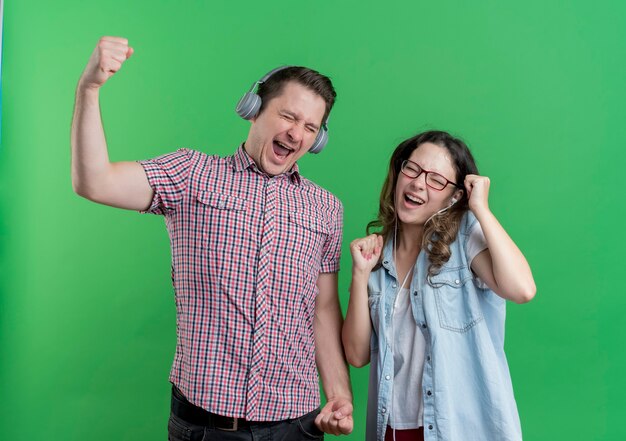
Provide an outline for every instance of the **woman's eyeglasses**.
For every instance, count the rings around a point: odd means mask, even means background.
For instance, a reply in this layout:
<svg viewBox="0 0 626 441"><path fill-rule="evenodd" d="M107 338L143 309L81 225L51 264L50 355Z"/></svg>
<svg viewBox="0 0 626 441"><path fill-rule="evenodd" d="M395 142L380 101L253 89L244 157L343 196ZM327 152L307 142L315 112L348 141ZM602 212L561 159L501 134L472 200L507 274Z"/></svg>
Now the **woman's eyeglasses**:
<svg viewBox="0 0 626 441"><path fill-rule="evenodd" d="M423 172L425 175L425 179L426 185L435 190L440 191L444 189L449 184L461 189L464 188L449 180L440 174L432 171L425 170L416 163L410 160L403 160L401 167L401 172L406 176L412 179L419 177Z"/></svg>

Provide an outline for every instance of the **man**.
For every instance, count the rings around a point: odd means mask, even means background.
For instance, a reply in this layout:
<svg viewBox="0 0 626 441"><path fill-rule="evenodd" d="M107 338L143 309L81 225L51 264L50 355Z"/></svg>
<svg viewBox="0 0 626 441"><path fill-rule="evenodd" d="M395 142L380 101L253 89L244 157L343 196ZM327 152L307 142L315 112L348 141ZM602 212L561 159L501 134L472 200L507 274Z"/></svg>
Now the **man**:
<svg viewBox="0 0 626 441"><path fill-rule="evenodd" d="M298 439L320 439L325 433L346 434L352 431L352 397L340 339L342 319L337 292L343 206L332 194L300 176L296 163L319 138L336 95L329 79L307 68L291 67L276 71L259 86L260 111L252 114L249 135L233 156L223 158L185 149L147 161L110 163L99 109L99 89L134 52L125 38L102 37L79 80L72 129L72 182L76 193L92 201L116 207L164 215L172 246L172 266L177 308L177 349L170 377L173 387L169 439ZM328 403L320 410L316 365L322 380Z"/></svg>

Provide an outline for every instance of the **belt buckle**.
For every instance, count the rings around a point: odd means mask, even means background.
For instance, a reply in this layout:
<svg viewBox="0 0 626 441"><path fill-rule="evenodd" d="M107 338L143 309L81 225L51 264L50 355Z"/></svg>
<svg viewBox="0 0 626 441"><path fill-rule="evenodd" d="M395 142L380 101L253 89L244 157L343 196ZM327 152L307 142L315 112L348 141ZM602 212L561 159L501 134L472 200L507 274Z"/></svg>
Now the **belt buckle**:
<svg viewBox="0 0 626 441"><path fill-rule="evenodd" d="M231 418L233 422L232 426L228 428L224 427L215 427L219 430L230 432L234 432L238 430L238 419L240 418L233 417Z"/></svg>

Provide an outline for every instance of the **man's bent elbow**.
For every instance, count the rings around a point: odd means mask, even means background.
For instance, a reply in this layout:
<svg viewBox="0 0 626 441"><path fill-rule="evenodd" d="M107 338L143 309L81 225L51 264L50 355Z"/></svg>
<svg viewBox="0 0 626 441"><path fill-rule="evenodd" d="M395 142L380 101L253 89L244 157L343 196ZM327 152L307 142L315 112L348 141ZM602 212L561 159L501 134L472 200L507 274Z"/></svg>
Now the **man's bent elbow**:
<svg viewBox="0 0 626 441"><path fill-rule="evenodd" d="M72 188L75 194L79 196L87 198L86 193L87 195L84 185L82 185L80 181L74 177L72 177Z"/></svg>
<svg viewBox="0 0 626 441"><path fill-rule="evenodd" d="M82 179L74 176L72 176L72 188L75 194L81 197L94 202L99 202L102 200L102 196L98 194L95 186L87 181L83 177Z"/></svg>
<svg viewBox="0 0 626 441"><path fill-rule="evenodd" d="M75 194L82 197L87 199L92 200L92 197L90 195L89 187L81 179L74 176L72 176L72 188Z"/></svg>

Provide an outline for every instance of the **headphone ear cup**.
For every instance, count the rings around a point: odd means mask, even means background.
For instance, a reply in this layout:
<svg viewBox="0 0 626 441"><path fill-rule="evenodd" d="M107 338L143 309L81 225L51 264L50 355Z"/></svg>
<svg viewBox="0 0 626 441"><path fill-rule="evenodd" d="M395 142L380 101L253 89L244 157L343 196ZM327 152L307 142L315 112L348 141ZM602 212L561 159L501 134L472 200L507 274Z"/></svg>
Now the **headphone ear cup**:
<svg viewBox="0 0 626 441"><path fill-rule="evenodd" d="M239 101L235 109L237 114L242 118L246 120L250 120L255 117L258 113L261 106L261 98L255 93L251 92L247 92Z"/></svg>
<svg viewBox="0 0 626 441"><path fill-rule="evenodd" d="M328 142L328 130L325 124L324 124L318 133L315 140L313 144L309 150L309 153L315 154L320 153Z"/></svg>

